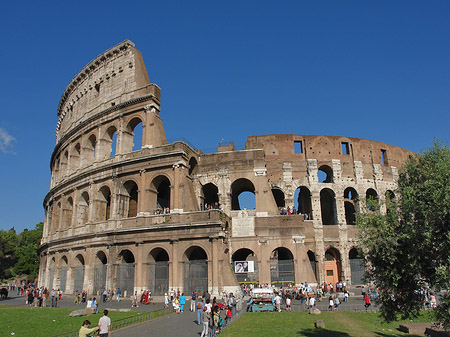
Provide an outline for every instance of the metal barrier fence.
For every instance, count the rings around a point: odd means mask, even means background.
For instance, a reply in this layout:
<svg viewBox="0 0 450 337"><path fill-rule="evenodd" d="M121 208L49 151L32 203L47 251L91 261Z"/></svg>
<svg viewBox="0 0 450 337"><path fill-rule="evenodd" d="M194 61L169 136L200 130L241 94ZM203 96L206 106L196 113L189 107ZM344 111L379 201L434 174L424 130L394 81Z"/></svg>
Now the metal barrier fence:
<svg viewBox="0 0 450 337"><path fill-rule="evenodd" d="M164 310L159 310L148 312L138 315L129 317L114 321L112 321L112 325L111 327L112 331L120 329L127 326L132 325L150 320L155 318L159 316L161 312L167 311L163 309ZM53 337L78 337L78 330L74 331L56 335Z"/></svg>

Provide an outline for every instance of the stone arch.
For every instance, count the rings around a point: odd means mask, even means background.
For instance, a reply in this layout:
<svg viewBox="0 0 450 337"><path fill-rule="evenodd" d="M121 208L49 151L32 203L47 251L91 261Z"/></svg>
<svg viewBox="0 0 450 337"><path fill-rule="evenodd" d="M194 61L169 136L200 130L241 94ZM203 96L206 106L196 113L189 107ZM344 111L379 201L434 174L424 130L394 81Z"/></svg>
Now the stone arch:
<svg viewBox="0 0 450 337"><path fill-rule="evenodd" d="M191 157L189 161L189 169L188 174L191 176L196 174L198 170L198 163L195 157Z"/></svg>
<svg viewBox="0 0 450 337"><path fill-rule="evenodd" d="M78 213L77 220L77 225L83 225L89 222L89 207L90 201L89 192L85 191L81 193L78 204L77 209L77 215Z"/></svg>
<svg viewBox="0 0 450 337"><path fill-rule="evenodd" d="M288 248L282 247L278 247L272 251L270 257L270 261L271 281L272 285L280 286L291 285L295 284L294 259L292 252Z"/></svg>
<svg viewBox="0 0 450 337"><path fill-rule="evenodd" d="M184 267L184 287L183 289L185 293L190 293L196 290L200 293L206 292L208 289L208 258L207 254L205 250L199 246L192 246L185 250L183 255Z"/></svg>
<svg viewBox="0 0 450 337"><path fill-rule="evenodd" d="M96 253L94 261L94 287L93 291L97 296L101 295L106 288L107 261L108 262L107 256L104 251L101 250Z"/></svg>
<svg viewBox="0 0 450 337"><path fill-rule="evenodd" d="M322 225L337 225L337 212L335 195L334 191L328 188L325 188L320 191L320 200L322 220Z"/></svg>
<svg viewBox="0 0 450 337"><path fill-rule="evenodd" d="M69 162L70 168L71 170L75 170L79 168L80 163L81 151L81 145L78 141L73 147L71 151L70 152L70 164Z"/></svg>
<svg viewBox="0 0 450 337"><path fill-rule="evenodd" d="M359 212L359 199L357 191L355 189L351 187L347 187L344 191L344 199L345 217L347 225L354 225L356 221L356 213Z"/></svg>
<svg viewBox="0 0 450 337"><path fill-rule="evenodd" d="M210 205L211 207L212 208L219 208L220 206L219 204L218 187L212 183L206 183L208 184L202 186L203 201L203 205L204 209L208 209Z"/></svg>
<svg viewBox="0 0 450 337"><path fill-rule="evenodd" d="M253 199L256 203L255 193L255 189L254 184L248 179L244 178L240 178L236 180L231 184L231 200L232 210L240 210L241 208L239 196L243 193L246 192L253 194Z"/></svg>
<svg viewBox="0 0 450 337"><path fill-rule="evenodd" d="M366 190L366 206L369 211L370 209L369 200L374 200L378 204L379 198L378 194L375 189L371 188L370 188Z"/></svg>
<svg viewBox="0 0 450 337"><path fill-rule="evenodd" d="M117 140L118 128L114 125L110 125L106 130L102 138L103 148L103 155L104 159L110 158L115 156L117 151Z"/></svg>
<svg viewBox="0 0 450 337"><path fill-rule="evenodd" d="M318 168L318 182L321 183L333 183L333 171L331 167L327 165L323 165Z"/></svg>
<svg viewBox="0 0 450 337"><path fill-rule="evenodd" d="M396 196L394 192L391 190L387 190L385 194L386 201L391 201L391 202L396 200Z"/></svg>
<svg viewBox="0 0 450 337"><path fill-rule="evenodd" d="M310 190L306 187L305 186L301 186L296 189L296 190L294 194L294 203L296 207L298 214L300 214L304 215L305 219L310 220L314 219L313 218L312 209L311 194Z"/></svg>
<svg viewBox="0 0 450 337"><path fill-rule="evenodd" d="M60 224L61 204L61 201L57 200L56 202L55 200L56 205L54 208L54 214L52 218L53 222L53 227L52 225L53 231L53 232L57 232L55 231L59 230Z"/></svg>
<svg viewBox="0 0 450 337"><path fill-rule="evenodd" d="M68 260L67 256L65 255L63 255L60 260L60 284L59 288L64 292L66 291L67 280Z"/></svg>
<svg viewBox="0 0 450 337"><path fill-rule="evenodd" d="M98 218L97 220L101 221L105 221L111 218L111 191L109 187L110 186L104 185L99 189L98 198L99 203L98 210L97 215L98 213Z"/></svg>
<svg viewBox="0 0 450 337"><path fill-rule="evenodd" d="M363 254L361 250L355 247L353 247L349 252L349 259L351 274L351 284L354 285L359 285L364 284L365 264L365 262Z"/></svg>
<svg viewBox="0 0 450 337"><path fill-rule="evenodd" d="M138 126L140 132L142 129L143 120L140 116L134 115L136 116L131 117L126 127L124 132L122 134L122 138L121 140L123 144L122 149L123 147L124 153L131 152L135 150L138 150L142 148L143 140L142 134L140 133L141 139L137 139L135 132Z"/></svg>
<svg viewBox="0 0 450 337"><path fill-rule="evenodd" d="M73 275L74 275L73 280L73 289L75 293L77 290L81 293L84 289L84 285L85 265L85 260L84 256L80 253L75 256L74 260Z"/></svg>
<svg viewBox="0 0 450 337"><path fill-rule="evenodd" d="M138 213L138 206L139 208L138 201L139 203L138 194L138 187L137 183L133 180L128 180L123 185L127 193L128 202L127 216L125 216L129 218L132 217L136 217Z"/></svg>
<svg viewBox="0 0 450 337"><path fill-rule="evenodd" d="M334 285L340 281L342 276L342 270L341 259L339 251L335 247L331 247L326 250L325 255L325 264L324 262L325 270L325 279L328 285L330 282Z"/></svg>
<svg viewBox="0 0 450 337"><path fill-rule="evenodd" d="M280 208L285 207L285 195L283 191L279 188L272 188L272 193L276 203L277 207Z"/></svg>
<svg viewBox="0 0 450 337"><path fill-rule="evenodd" d="M130 249L123 249L118 255L117 276L117 287L121 289L122 294L124 297L134 295L135 266L135 256Z"/></svg>
<svg viewBox="0 0 450 337"><path fill-rule="evenodd" d="M152 194L150 199L151 205L157 209L155 210L161 210L165 208L171 208L171 183L168 177L164 175L159 175L154 178L151 183L151 189L153 192L153 196Z"/></svg>
<svg viewBox="0 0 450 337"><path fill-rule="evenodd" d="M169 282L169 254L164 248L158 247L151 250L147 256L148 274L148 288L152 293L154 295L163 295L168 292Z"/></svg>
<svg viewBox="0 0 450 337"><path fill-rule="evenodd" d="M86 160L94 160L96 156L97 144L97 139L95 135L93 134L91 134L87 139L85 143L85 145L83 149L83 153Z"/></svg>
<svg viewBox="0 0 450 337"><path fill-rule="evenodd" d="M60 172L61 176L63 176L67 175L68 171L69 158L69 154L68 150L65 150L63 153L62 157L61 155L60 166Z"/></svg>
<svg viewBox="0 0 450 337"><path fill-rule="evenodd" d="M232 256L233 268L237 279L240 284L258 284L259 282L258 264L258 260L256 255L253 250L246 248L241 248L234 252Z"/></svg>
<svg viewBox="0 0 450 337"><path fill-rule="evenodd" d="M66 198L65 206L63 212L63 216L62 227L65 229L70 228L72 224L73 210L73 200L71 196L70 196Z"/></svg>
<svg viewBox="0 0 450 337"><path fill-rule="evenodd" d="M308 259L310 263L312 270L317 282L318 278L318 262L316 256L314 252L310 250L308 250L307 255L308 255Z"/></svg>
<svg viewBox="0 0 450 337"><path fill-rule="evenodd" d="M55 269L56 261L55 257L53 257L50 259L49 268L49 284L48 288L49 290L53 289L53 285L54 279Z"/></svg>

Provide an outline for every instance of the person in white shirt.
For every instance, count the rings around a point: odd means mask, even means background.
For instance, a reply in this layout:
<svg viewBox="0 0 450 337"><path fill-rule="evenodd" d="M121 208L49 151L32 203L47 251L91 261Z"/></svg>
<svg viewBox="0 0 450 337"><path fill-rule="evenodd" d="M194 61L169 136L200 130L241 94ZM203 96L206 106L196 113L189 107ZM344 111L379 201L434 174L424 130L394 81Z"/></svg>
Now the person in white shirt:
<svg viewBox="0 0 450 337"><path fill-rule="evenodd" d="M313 308L315 304L315 299L314 297L310 297L309 302L310 309L311 308Z"/></svg>
<svg viewBox="0 0 450 337"><path fill-rule="evenodd" d="M111 319L107 316L108 314L108 310L105 309L103 312L103 316L100 319L98 324L99 328L99 337L109 337L111 334Z"/></svg>

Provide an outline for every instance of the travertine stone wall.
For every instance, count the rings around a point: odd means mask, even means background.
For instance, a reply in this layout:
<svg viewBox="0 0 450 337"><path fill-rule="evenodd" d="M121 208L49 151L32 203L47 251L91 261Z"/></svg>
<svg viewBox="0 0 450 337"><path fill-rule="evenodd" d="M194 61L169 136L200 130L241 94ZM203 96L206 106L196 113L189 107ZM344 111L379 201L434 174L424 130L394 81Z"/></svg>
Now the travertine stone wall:
<svg viewBox="0 0 450 337"><path fill-rule="evenodd" d="M334 282L341 279L356 283L350 264L358 245L358 231L353 222L354 213L367 211L366 197L371 195L381 202L381 211L385 211L384 203L388 192L395 196L399 168L412 152L381 142L357 138L317 135L261 135L248 137L245 150L236 151L233 144L220 146L216 153L206 154L182 142L167 144L161 115L159 86L150 83L141 54L130 41L124 41L94 59L72 79L63 94L58 109L57 140L50 163L52 177L50 189L44 200L45 216L44 231L40 249L41 261L39 283L49 287L64 287L65 292L74 292L80 286L92 293L126 284L128 292L150 289L160 293L172 288L189 291L192 286L187 270L200 262L204 277L199 287L216 294L222 291L236 291L240 282L287 284ZM230 266L232 262L242 260L254 261L258 269L252 274L235 274ZM238 196L249 191L254 197L255 209L243 209ZM154 267L165 268L166 279L157 281L152 273ZM279 214L284 209L295 209L303 214ZM142 139L136 139L135 127L142 125ZM291 271L283 275L281 264L286 264ZM132 279L124 281L123 268ZM212 209L204 209L207 203Z"/></svg>

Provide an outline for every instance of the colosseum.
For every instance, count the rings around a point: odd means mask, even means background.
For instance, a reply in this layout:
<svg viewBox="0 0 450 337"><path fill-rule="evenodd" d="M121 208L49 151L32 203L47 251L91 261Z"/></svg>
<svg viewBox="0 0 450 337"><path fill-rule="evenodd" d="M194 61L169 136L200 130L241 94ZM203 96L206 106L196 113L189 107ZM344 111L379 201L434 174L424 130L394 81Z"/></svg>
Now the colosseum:
<svg viewBox="0 0 450 337"><path fill-rule="evenodd" d="M355 224L355 213L367 211L366 201L369 196L379 200L381 205L386 198L395 198L398 169L412 152L381 142L351 137L289 134L249 136L243 150L236 150L233 143L219 144L215 153L205 153L186 142L167 143L160 108L160 87L150 82L141 54L128 39L108 50L94 59L73 78L62 95L57 112L56 145L51 157L51 187L44 200L45 217L43 238L39 249L40 257L39 284L50 288L59 288L68 294L83 289L92 294L119 287L129 295L149 288L156 296L175 288L190 294L193 289L217 294L223 291L236 291L240 284L255 283L278 285L347 281L352 284L361 284L363 272L358 247L358 230ZM241 207L243 195L249 196L255 208Z"/></svg>

